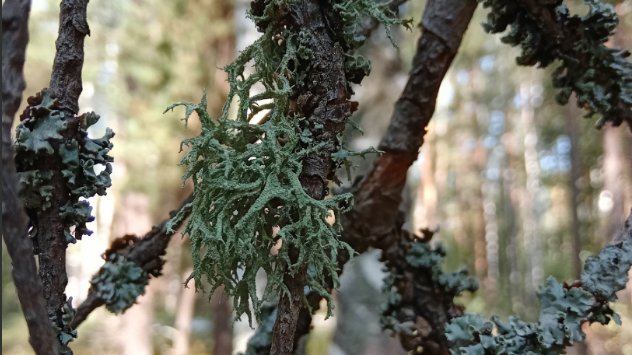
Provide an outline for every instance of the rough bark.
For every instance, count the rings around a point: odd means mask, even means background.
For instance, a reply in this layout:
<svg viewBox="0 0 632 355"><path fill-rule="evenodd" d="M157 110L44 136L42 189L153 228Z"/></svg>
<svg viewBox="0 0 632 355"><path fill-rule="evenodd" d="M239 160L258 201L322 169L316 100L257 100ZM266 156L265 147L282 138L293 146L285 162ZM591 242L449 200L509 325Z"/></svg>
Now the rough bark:
<svg viewBox="0 0 632 355"><path fill-rule="evenodd" d="M53 66L53 71L51 75L50 88L60 101L60 106L66 111L73 114L77 113L79 109L78 101L82 90L82 70L84 59L84 40L86 35L90 35L90 31L87 20L87 10L88 0L63 0L60 5L60 20L58 38L56 42L56 53Z"/></svg>
<svg viewBox="0 0 632 355"><path fill-rule="evenodd" d="M2 7L2 235L12 262L12 274L21 306L30 334L29 341L36 354L58 354L56 339L46 309L41 282L37 275L37 269L33 254L32 242L27 236L28 220L18 195L18 181L13 160L13 150L11 136L11 129L16 111L19 107L25 85L23 74L26 47L29 39L28 30L28 21L31 4L29 0L7 0Z"/></svg>
<svg viewBox="0 0 632 355"><path fill-rule="evenodd" d="M213 325L214 323L212 338L213 336L213 354L222 355L231 355L233 352L233 322L232 309L230 301L224 292L224 288L221 287L217 289L212 301Z"/></svg>
<svg viewBox="0 0 632 355"><path fill-rule="evenodd" d="M311 33L309 46L312 50L313 55L304 85L298 89L298 96L296 100L297 111L306 119L315 144L325 143L323 149L308 155L303 162L303 170L299 178L306 193L314 199L322 199L327 195L329 181L334 180L335 166L331 156L340 149L340 141L338 137L343 131L354 106L349 100L351 94L344 71L344 51L328 28L329 19L325 17L325 4L317 0L298 2L291 6L289 15L290 25L298 31L306 31ZM281 296L278 308L277 319L273 328L271 354L291 354L299 337L295 337L303 303L307 269L303 268L294 275L287 275L284 281L291 294Z"/></svg>
<svg viewBox="0 0 632 355"><path fill-rule="evenodd" d="M453 296L442 293L442 289L433 283L431 275L413 275L407 273L403 255L411 241L412 236L401 230L403 221L399 209L408 169L417 157L428 124L434 112L436 100L441 83L458 50L459 45L477 4L474 0L463 1L459 0L437 1L430 0L425 7L422 23L423 33L419 40L409 79L400 98L396 103L389 127L379 146L385 153L378 158L371 173L359 184L356 191L354 209L343 218L345 236L358 253L372 246L383 250L383 259L391 271L397 271L401 277L400 290L405 289L411 291L403 294L403 301L413 306L418 324L423 324L422 337L413 344L406 343L411 339L400 338L402 345L409 350L417 350L419 345L426 354L449 354L449 347L443 331L446 321L462 312L461 308L454 304Z"/></svg>
<svg viewBox="0 0 632 355"><path fill-rule="evenodd" d="M409 238L402 237L401 227L403 222L400 217L399 206L402 200L401 194L405 184L407 170L417 157L419 149L423 143L423 137L426 128L433 114L440 85L449 67L457 52L462 38L477 5L475 0L454 0L444 1L432 0L427 3L422 23L423 33L418 42L417 49L408 81L400 98L396 103L389 127L379 146L384 153L377 159L371 172L354 190L354 209L343 216L344 238L360 253L371 247L392 251L385 254L385 262L392 258L396 263L402 255L395 251L409 243ZM455 313L453 303L435 291L434 301L426 305L417 303L420 308L419 314L428 314L428 322L437 332L432 332L429 339L443 346L441 350L447 353L447 344L442 332L445 320ZM301 328L295 333L294 344L309 331L309 325ZM320 298L311 293L307 298L311 306L317 309ZM311 316L308 312L302 312L300 324L310 324ZM348 257L341 254L339 261L341 270ZM429 290L435 285L428 285Z"/></svg>
<svg viewBox="0 0 632 355"><path fill-rule="evenodd" d="M67 242L64 234L65 226L60 216L60 208L65 205L68 200L69 192L61 172L62 164L60 156L56 156L48 161L42 163L43 167L54 172L50 182L54 189L50 207L44 211L35 211L31 217L31 222L36 232L37 251L39 256L39 274L42 281L48 315L59 328L63 328L62 315L62 307L66 301L65 288L67 283L66 264L66 250ZM61 4L59 34L56 44L56 55L53 66L50 84L51 91L60 100L61 108L65 114L68 127L78 127L79 121L76 116L78 109L78 99L81 92L81 73L83 62L83 46L84 38L89 32L86 17L88 0L64 0ZM70 128L63 134L69 137L76 134L76 129Z"/></svg>

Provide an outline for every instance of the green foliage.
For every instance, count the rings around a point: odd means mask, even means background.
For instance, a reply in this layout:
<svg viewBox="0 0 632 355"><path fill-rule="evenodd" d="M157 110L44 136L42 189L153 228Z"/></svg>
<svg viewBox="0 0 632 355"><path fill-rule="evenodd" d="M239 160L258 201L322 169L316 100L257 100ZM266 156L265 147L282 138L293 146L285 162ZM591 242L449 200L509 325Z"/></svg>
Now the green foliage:
<svg viewBox="0 0 632 355"><path fill-rule="evenodd" d="M618 317L607 304L616 298L615 293L623 289L627 281L627 274L632 264L632 240L629 236L624 242L604 248L598 256L591 257L587 260L580 282L572 285L560 284L552 278L547 279L545 286L538 292L541 308L538 323L528 323L511 316L507 322L501 321L497 316L488 321L477 315L466 315L453 319L446 328L446 336L453 346L452 354L556 354L563 353L566 346L584 339L585 334L581 331L581 323L586 322L608 324L611 318L620 323Z"/></svg>
<svg viewBox="0 0 632 355"><path fill-rule="evenodd" d="M109 128L103 137L98 139L89 138L86 129L98 121L99 116L91 112L78 117L70 117L58 107L58 102L46 88L36 95L28 99L29 105L21 116L21 122L16 129L16 166L22 188L21 193L26 208L32 215L50 208L54 190L61 188L53 183L55 172L60 171L68 194L62 198L66 205L60 206L60 217L66 227L65 234L67 242L73 242L85 235L92 234L85 225L94 219L91 215L91 209L87 201L83 200L96 194L105 195L107 189L111 184L110 176L112 159L108 154L112 147L110 140L114 134ZM99 165L104 168L97 174L94 168Z"/></svg>
<svg viewBox="0 0 632 355"><path fill-rule="evenodd" d="M338 238L341 232L340 215L351 206L351 195L347 194L316 200L304 191L298 176L302 173L302 159L309 154L324 149L324 145L315 142L305 117L300 117L293 106L299 94L297 90L304 82L311 68L312 50L309 44L314 34L288 25L286 20L294 1L273 0L253 2L250 16L263 33L261 37L241 52L234 62L226 67L230 89L220 117L214 121L207 111L206 94L199 104L180 103L170 106L167 110L180 106L185 106L185 122L195 112L203 125L200 136L182 142L191 148L181 163L187 167L184 179L191 178L195 187L191 216L185 228L192 241L193 273L197 288L208 282L212 291L220 286L232 297L237 317L246 314L250 322L253 312L260 319L262 301L276 299L280 294L289 292L282 278L306 269L306 292L315 291L328 300L328 314L331 314L332 305L329 287L338 285L338 252L353 254L353 250ZM354 15L372 16L388 25L400 22L392 13L382 13L386 8L371 1L331 1L336 18L343 18L346 38L353 38L353 31L359 31L361 20ZM351 51L364 41L353 40L347 49L348 67L357 82L368 72L368 61L356 57ZM262 270L267 278L263 296L256 293L256 276ZM252 117L264 113L265 117L261 125L250 124ZM245 68L252 64L252 73L245 75ZM329 224L326 219L334 216L336 222Z"/></svg>
<svg viewBox="0 0 632 355"><path fill-rule="evenodd" d="M109 258L97 274L91 279L91 285L96 291L97 296L104 301L107 309L111 312L117 314L122 313L134 304L136 299L144 293L149 280L148 274L139 266L135 263L116 253L112 253Z"/></svg>
<svg viewBox="0 0 632 355"><path fill-rule="evenodd" d="M561 104L567 104L572 92L576 94L578 106L587 109L590 116L600 113L601 117L597 124L598 128L608 121L618 126L626 119L632 126L632 64L625 59L630 55L627 50L608 48L604 44L614 32L618 23L617 15L612 5L595 0L584 0L590 10L582 16L572 14L562 0L544 1L478 0L486 7L491 8L483 28L490 33L500 33L510 27L509 32L502 39L505 43L521 47L522 53L517 59L518 64L545 67L556 61L560 64L553 73L553 86L559 90L556 99Z"/></svg>

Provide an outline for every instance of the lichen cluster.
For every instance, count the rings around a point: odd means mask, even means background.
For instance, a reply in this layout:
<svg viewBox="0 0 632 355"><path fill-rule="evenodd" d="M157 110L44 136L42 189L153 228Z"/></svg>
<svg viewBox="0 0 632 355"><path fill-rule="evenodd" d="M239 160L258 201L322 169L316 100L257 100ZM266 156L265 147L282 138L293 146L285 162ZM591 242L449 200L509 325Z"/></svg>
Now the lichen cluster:
<svg viewBox="0 0 632 355"><path fill-rule="evenodd" d="M21 196L24 202L24 206L31 218L35 218L37 211L44 211L50 208L53 194L60 194L60 187L54 185L52 180L55 171L61 171L67 193L60 197L66 203L60 207L60 220L64 223L66 241L72 243L83 236L91 234L85 224L95 219L91 215L91 208L85 199L97 195L105 195L107 189L111 184L110 175L112 158L108 154L112 147L110 140L115 134L108 128L103 138L93 139L88 137L87 128L98 121L99 116L92 112L84 114L79 117L71 117L59 108L58 102L46 88L36 95L28 99L28 106L20 117L21 121L16 130L16 167L21 185ZM94 170L99 164L103 170L98 173ZM31 238L38 231L35 227L31 232Z"/></svg>
<svg viewBox="0 0 632 355"><path fill-rule="evenodd" d="M610 308L609 303L617 298L615 293L625 288L628 279L627 275L632 265L632 233L624 242L606 247L597 255L587 259L580 281L570 285L559 283L550 277L539 293L541 308L538 322L529 323L513 316L505 322L494 316L490 322L481 316L469 314L453 319L446 328L446 336L452 344L453 354L557 354L564 352L565 347L584 339L585 335L580 327L584 322L606 324L613 320L620 325L619 316Z"/></svg>
<svg viewBox="0 0 632 355"><path fill-rule="evenodd" d="M313 53L309 43L315 34L289 25L287 17L295 1L254 1L250 15L262 33L261 37L239 54L235 61L226 67L230 89L220 117L214 120L207 111L205 95L199 104L179 103L168 107L186 106L185 121L195 112L202 125L200 136L182 142L191 148L181 162L186 168L185 180L191 178L195 187L191 215L184 232L191 238L193 258L193 277L198 288L208 282L212 291L221 285L232 298L237 317L246 314L250 320L253 312L258 319L262 302L289 291L283 281L283 276L307 269L306 291L315 291L330 301L329 287L338 285L338 253L343 252L353 254L351 248L339 239L341 231L340 214L351 207L351 195L327 196L321 200L311 197L304 189L299 178L305 157L326 147L314 137L311 129L326 130L322 124L310 122L296 107L302 105L299 88L304 88L312 66ZM363 20L371 16L388 25L402 22L384 4L367 0L324 1L320 5L332 14L331 21L341 21L346 30L340 40L345 50L347 80L357 82L368 73L368 62L353 52L364 41L357 33ZM263 295L257 295L256 278L262 270L267 279ZM266 115L258 124L251 124L254 115ZM251 65L251 73L245 73Z"/></svg>
<svg viewBox="0 0 632 355"><path fill-rule="evenodd" d="M149 281L149 275L139 266L135 263L116 253L111 253L99 272L95 274L91 281L91 287L95 289L98 297L105 302L106 308L111 312L117 314L122 313L134 304L137 298L145 293L145 288Z"/></svg>
<svg viewBox="0 0 632 355"><path fill-rule="evenodd" d="M383 308L380 320L382 328L390 331L399 336L401 342L406 350L416 352L427 347L432 347L431 343L437 343L436 335L441 334L443 328L442 319L433 319L434 316L457 315L462 311L462 306L454 304L454 299L466 291L473 292L478 289L478 282L467 274L465 269L455 272L445 272L442 266L446 251L440 244L434 247L430 244L430 239L425 239L403 232L403 236L396 247L385 252L386 265L389 272L385 280L384 291L387 296L387 301ZM389 254L394 252L399 253L399 257Z"/></svg>
<svg viewBox="0 0 632 355"><path fill-rule="evenodd" d="M60 325L53 321L51 322L56 332L58 340L62 347L59 350L60 354L65 355L72 355L72 352L68 346L68 344L77 338L77 330L72 328L71 323L75 315L75 311L72 306L72 296L61 306L61 320Z"/></svg>
<svg viewBox="0 0 632 355"><path fill-rule="evenodd" d="M632 63L626 59L630 53L624 49L612 48L605 45L614 32L619 21L613 5L596 0L583 0L589 9L585 15L572 14L562 0L547 1L529 0L525 1L503 0L479 0L484 6L490 8L484 28L491 33L500 33L510 28L507 34L502 38L503 42L520 47L523 53L517 58L518 64L544 67L557 62L557 67L553 74L553 86L559 90L556 99L561 104L566 104L573 92L576 96L578 106L586 109L589 117L595 114L602 116L596 126L601 127L606 121L618 126L626 120L632 129Z"/></svg>

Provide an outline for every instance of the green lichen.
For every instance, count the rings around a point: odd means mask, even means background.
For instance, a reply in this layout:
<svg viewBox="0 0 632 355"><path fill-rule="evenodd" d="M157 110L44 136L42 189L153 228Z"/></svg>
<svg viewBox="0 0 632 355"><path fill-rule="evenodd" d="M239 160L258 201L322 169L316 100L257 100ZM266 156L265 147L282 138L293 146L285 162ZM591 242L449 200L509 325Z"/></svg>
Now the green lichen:
<svg viewBox="0 0 632 355"><path fill-rule="evenodd" d="M560 284L552 278L548 279L539 293L541 308L538 321L533 323L524 322L517 317L511 317L505 322L494 316L489 322L481 316L468 314L454 319L446 326L446 335L452 346L452 354L556 354L564 353L566 347L585 338L581 326L584 322L607 324L612 320L620 324L619 318L609 306L609 302L615 300L617 292L623 289L627 282L627 275L632 263L632 234L624 242L604 248L598 255L587 259L581 278L581 282L572 285Z"/></svg>
<svg viewBox="0 0 632 355"><path fill-rule="evenodd" d="M61 326L56 325L56 322L51 322L55 329L60 346L59 353L65 355L70 355L74 352L68 347L68 344L77 338L77 330L71 327L71 323L74 317L76 312L72 306L72 297L70 297L63 304L61 308Z"/></svg>
<svg viewBox="0 0 632 355"><path fill-rule="evenodd" d="M103 300L108 310L113 313L118 314L122 313L134 304L137 298L145 293L145 288L148 284L149 278L148 274L139 266L135 263L126 259L124 256L113 253L100 270L91 281L91 287L95 290L98 297Z"/></svg>
<svg viewBox="0 0 632 355"><path fill-rule="evenodd" d="M16 130L16 166L21 185L21 195L30 217L51 208L54 191L65 188L69 194L62 196L64 205L59 207L60 217L65 226L66 242L75 242L83 236L91 234L85 225L94 219L91 215L91 209L86 199L96 195L105 195L107 189L111 184L110 176L112 159L108 154L112 147L110 140L114 134L109 128L102 138L94 139L88 137L87 129L99 120L99 116L91 112L78 117L70 116L59 108L58 102L46 88L36 95L28 99L29 105L21 116L21 121ZM53 177L58 171L63 178L65 187L54 186ZM98 174L94 169L98 166L103 167ZM33 228L32 234L37 233L37 229Z"/></svg>
<svg viewBox="0 0 632 355"><path fill-rule="evenodd" d="M183 142L191 148L182 162L187 168L185 179L191 178L194 184L194 195L191 217L185 228L192 241L194 271L192 275L198 286L206 280L213 290L223 284L226 292L234 297L234 306L238 316L245 313L251 319L250 303L258 317L261 303L287 291L282 278L288 272L291 276L305 265L309 268L307 287L329 299L329 294L324 286L329 278L337 279L337 256L340 249L353 253L347 244L339 240L340 224L327 224L326 217L332 213L340 220L340 214L350 206L351 195L347 194L316 201L305 193L299 180L302 167L301 159L317 146L307 149L300 149L300 132L294 121L268 121L262 125L251 125L246 122L224 119L214 122L207 118L204 97L200 105L188 106L187 113L197 112L202 122L202 135ZM256 276L261 269L266 273L267 283L262 297L257 296L255 284ZM293 263L288 252L290 248L298 250L298 258ZM278 243L282 243L277 255L271 250Z"/></svg>
<svg viewBox="0 0 632 355"><path fill-rule="evenodd" d="M262 301L275 299L281 294L289 292L282 278L306 269L306 291L315 291L328 300L328 310L331 315L332 304L329 287L338 285L338 253L354 254L352 249L339 239L341 231L340 215L351 206L351 196L347 194L316 200L304 191L299 178L303 167L302 158L325 147L314 140L305 117L300 117L294 106L311 68L313 51L309 44L315 34L287 25L287 17L295 1L253 1L250 15L263 35L241 52L234 62L226 67L230 87L227 100L219 117L214 120L207 111L205 94L199 104L177 103L167 109L184 106L186 122L195 112L202 125L201 135L183 142L190 149L182 161L187 170L184 179L192 178L195 198L191 204L192 213L184 232L191 238L193 257L193 277L198 288L208 282L212 291L220 286L232 297L236 315L260 318ZM386 7L372 1L333 1L322 4L332 13L331 19L343 19L341 25L345 28L346 48L348 76L358 83L368 72L369 63L352 52L363 40L351 40L360 29L362 19L354 15L371 16L388 25L401 23L392 12L384 13ZM256 278L261 271L266 277L263 295L257 295ZM258 124L250 124L256 115L263 115ZM245 75L246 67L251 68L251 74ZM335 216L335 222L327 221Z"/></svg>

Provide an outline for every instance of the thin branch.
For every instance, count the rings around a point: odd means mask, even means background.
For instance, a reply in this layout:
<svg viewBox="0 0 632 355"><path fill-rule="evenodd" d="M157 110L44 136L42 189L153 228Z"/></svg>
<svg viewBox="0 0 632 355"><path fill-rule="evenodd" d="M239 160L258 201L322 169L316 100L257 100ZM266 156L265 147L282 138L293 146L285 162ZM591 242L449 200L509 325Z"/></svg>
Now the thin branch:
<svg viewBox="0 0 632 355"><path fill-rule="evenodd" d="M20 104L25 86L23 71L26 47L29 39L28 30L28 21L31 4L30 0L7 0L2 7L2 202L2 235L12 262L12 273L18 296L29 331L29 341L36 354L58 354L57 342L47 313L40 280L37 274L37 269L33 255L32 241L27 237L27 217L18 196L18 181L13 160L13 150L11 136L11 129L15 114Z"/></svg>
<svg viewBox="0 0 632 355"><path fill-rule="evenodd" d="M62 109L72 114L77 114L79 110L78 100L82 90L82 70L84 59L84 41L85 37L90 35L90 31L87 20L87 10L88 0L62 0L60 7L60 15L59 34L56 43L56 51L50 83L50 87L54 95L59 99Z"/></svg>
<svg viewBox="0 0 632 355"><path fill-rule="evenodd" d="M154 277L161 275L162 267L164 263L163 257L165 253L172 236L184 221L190 212L190 207L189 203L193 200L193 196L189 195L177 210L171 212L169 218L156 225L140 239L128 235L115 240L106 254L115 253L123 256L129 261L131 261L143 268L145 272ZM80 304L71 323L71 327L75 329L87 318L92 311L105 304L98 296L95 288L90 288L87 298ZM172 225L173 233L168 230L167 225L171 218L178 213L182 217L176 223Z"/></svg>
<svg viewBox="0 0 632 355"><path fill-rule="evenodd" d="M354 209L343 217L344 237L359 253L370 247L387 248L392 241L389 237L396 226L401 200L401 194L405 185L407 170L416 159L428 125L435 109L435 104L441 83L457 52L462 38L478 3L474 0L451 0L445 1L429 0L425 8L422 22L423 34L419 39L408 81L400 97L396 103L390 124L379 146L384 153L376 161L372 170L354 190Z"/></svg>

